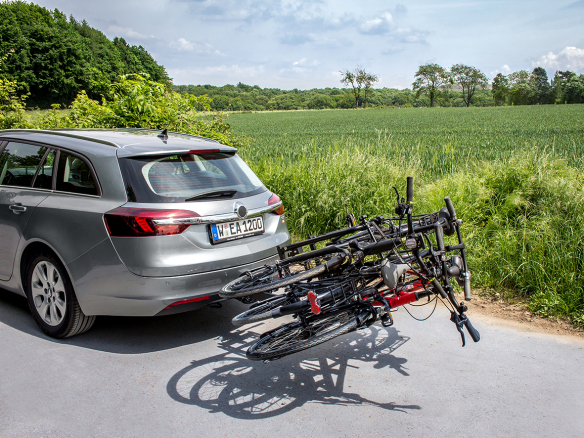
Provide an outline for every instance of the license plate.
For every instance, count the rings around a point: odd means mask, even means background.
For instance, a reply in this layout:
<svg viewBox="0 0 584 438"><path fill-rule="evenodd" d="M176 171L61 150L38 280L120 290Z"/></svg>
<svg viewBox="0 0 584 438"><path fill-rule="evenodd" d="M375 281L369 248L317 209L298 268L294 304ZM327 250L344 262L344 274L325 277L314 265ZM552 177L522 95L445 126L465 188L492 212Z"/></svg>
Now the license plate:
<svg viewBox="0 0 584 438"><path fill-rule="evenodd" d="M214 244L238 239L265 233L263 219L260 215L259 217L224 223L216 224L212 224L210 227L211 242Z"/></svg>

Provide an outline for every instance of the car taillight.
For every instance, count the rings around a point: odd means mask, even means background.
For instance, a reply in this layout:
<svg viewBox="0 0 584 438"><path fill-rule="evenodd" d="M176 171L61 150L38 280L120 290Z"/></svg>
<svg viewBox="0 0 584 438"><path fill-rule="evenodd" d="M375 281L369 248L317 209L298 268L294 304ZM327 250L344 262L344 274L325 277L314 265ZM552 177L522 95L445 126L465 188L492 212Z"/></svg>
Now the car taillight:
<svg viewBox="0 0 584 438"><path fill-rule="evenodd" d="M268 202L268 206L280 203L281 201L280 197L278 196L279 195L273 194L269 200ZM284 214L285 210L284 206L283 204L279 206L279 207L272 211L272 213L279 215L280 215Z"/></svg>
<svg viewBox="0 0 584 438"><path fill-rule="evenodd" d="M104 218L107 229L111 236L122 237L155 236L180 234L191 225L189 224L183 224L165 223L170 222L174 219L183 219L197 217L201 216L194 212L183 210L171 210L119 207L104 214ZM164 223L156 223L153 221L160 221Z"/></svg>

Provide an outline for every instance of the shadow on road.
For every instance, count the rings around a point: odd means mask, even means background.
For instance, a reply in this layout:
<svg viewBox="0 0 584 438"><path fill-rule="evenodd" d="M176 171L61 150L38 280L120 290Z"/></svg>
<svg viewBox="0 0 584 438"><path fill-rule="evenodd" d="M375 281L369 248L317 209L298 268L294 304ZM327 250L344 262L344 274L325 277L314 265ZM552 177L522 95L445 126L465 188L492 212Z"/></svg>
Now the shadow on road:
<svg viewBox="0 0 584 438"><path fill-rule="evenodd" d="M57 344L70 345L101 351L120 354L140 354L166 350L186 345L190 345L223 335L232 329L231 318L248 307L236 301L225 302L223 308L219 309L206 307L198 310L179 314L157 317L119 317L99 316L93 328L82 335L60 340L48 337L37 326L29 310L26 298L4 290L0 289L0 322L19 331Z"/></svg>
<svg viewBox="0 0 584 438"><path fill-rule="evenodd" d="M170 397L181 403L197 406L206 409L211 413L221 412L235 418L242 419L266 418L282 414L303 405L308 402L349 406L368 405L401 412L421 408L416 405L401 405L390 402L380 403L366 399L357 392L360 386L356 380L352 390L346 381L347 370L351 368L359 369L363 366L370 366L407 376L406 359L394 356L395 350L408 341L408 337L400 337L396 328L372 327L345 335L310 349L268 363L249 361L243 353L258 337L250 330L237 330L223 336L218 346L226 351L222 354L196 361L178 372L168 381L167 390Z"/></svg>

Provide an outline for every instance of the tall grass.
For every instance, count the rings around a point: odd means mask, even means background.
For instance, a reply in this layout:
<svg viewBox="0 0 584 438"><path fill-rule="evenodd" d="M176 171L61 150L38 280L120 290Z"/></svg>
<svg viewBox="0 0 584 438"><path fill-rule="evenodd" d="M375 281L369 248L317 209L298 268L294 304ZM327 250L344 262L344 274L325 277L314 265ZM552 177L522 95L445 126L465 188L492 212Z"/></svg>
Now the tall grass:
<svg viewBox="0 0 584 438"><path fill-rule="evenodd" d="M403 194L406 176L415 175L415 207L418 212L434 211L442 207L444 195L451 196L463 225L464 236L467 242L474 285L501 290L507 289L526 296L533 310L547 316L569 316L577 324L584 325L584 177L582 161L584 150L584 106L566 106L558 115L556 107L540 107L532 111L506 112L507 141L502 146L489 138L500 138L497 125L486 130L487 120L500 109L482 108L455 114L453 109L434 112L402 111L411 114L411 130L404 129L398 142L394 133L382 126L373 134L346 135L332 132L332 127L314 124L313 113L295 112L293 124L283 113L281 131L287 131L283 145L273 138L258 137L258 132L240 132L257 138L251 149L241 152L267 186L282 197L286 206L289 226L293 233L303 237L322 233L343 225L346 213L391 216L395 205L394 184ZM348 127L364 114L377 115L377 111L329 111L331 120L343 116ZM301 133L296 137L290 126L299 126L299 116L314 139L308 142ZM421 126L435 126L439 130L451 132L431 141ZM453 123L458 115L474 122L471 126L454 128ZM262 114L253 115L259 125L266 115ZM477 139L468 133L485 130ZM402 146L407 137L410 146Z"/></svg>

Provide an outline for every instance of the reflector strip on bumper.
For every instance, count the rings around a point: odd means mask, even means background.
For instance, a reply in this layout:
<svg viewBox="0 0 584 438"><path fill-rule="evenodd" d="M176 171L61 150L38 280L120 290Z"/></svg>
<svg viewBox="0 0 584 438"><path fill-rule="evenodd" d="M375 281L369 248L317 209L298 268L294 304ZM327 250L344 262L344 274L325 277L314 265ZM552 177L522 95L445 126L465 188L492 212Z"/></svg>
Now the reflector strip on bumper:
<svg viewBox="0 0 584 438"><path fill-rule="evenodd" d="M178 301L171 304L167 306L164 310L171 308L177 305L186 304L194 302L201 301L209 299L210 296L203 296L199 297L188 299Z"/></svg>

